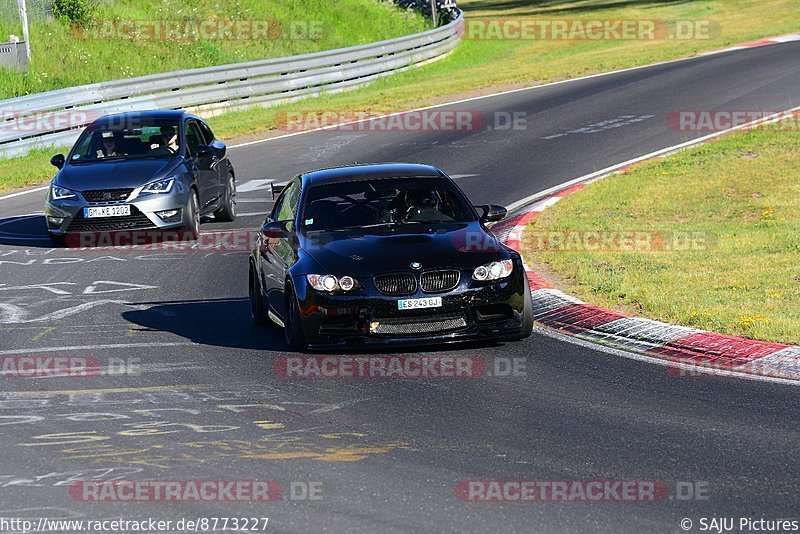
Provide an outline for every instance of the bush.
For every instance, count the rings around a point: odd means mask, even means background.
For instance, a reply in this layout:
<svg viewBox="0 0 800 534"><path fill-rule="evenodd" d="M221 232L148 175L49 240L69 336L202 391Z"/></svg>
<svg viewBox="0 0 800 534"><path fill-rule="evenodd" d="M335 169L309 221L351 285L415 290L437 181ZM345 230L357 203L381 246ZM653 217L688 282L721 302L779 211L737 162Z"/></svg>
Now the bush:
<svg viewBox="0 0 800 534"><path fill-rule="evenodd" d="M53 13L56 18L67 20L76 24L83 25L91 21L94 11L94 7L90 0L53 0Z"/></svg>

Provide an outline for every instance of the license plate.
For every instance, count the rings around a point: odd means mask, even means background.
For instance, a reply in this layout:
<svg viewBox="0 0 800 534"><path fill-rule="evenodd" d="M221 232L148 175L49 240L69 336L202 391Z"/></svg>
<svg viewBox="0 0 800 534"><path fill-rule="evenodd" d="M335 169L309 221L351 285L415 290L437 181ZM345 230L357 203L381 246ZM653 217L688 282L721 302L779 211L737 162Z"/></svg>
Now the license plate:
<svg viewBox="0 0 800 534"><path fill-rule="evenodd" d="M428 308L436 308L442 306L442 297L431 297L429 298L405 299L397 301L398 309L402 310Z"/></svg>
<svg viewBox="0 0 800 534"><path fill-rule="evenodd" d="M88 219L89 218L114 217L129 216L131 212L129 205L117 205L113 206L89 207L84 208L84 217Z"/></svg>

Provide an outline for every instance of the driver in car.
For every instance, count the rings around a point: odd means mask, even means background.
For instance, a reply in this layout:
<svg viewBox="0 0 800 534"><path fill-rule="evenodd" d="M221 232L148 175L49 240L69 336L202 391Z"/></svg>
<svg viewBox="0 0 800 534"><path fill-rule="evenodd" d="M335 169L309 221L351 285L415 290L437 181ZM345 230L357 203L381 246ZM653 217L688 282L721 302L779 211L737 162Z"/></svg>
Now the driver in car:
<svg viewBox="0 0 800 534"><path fill-rule="evenodd" d="M115 157L120 155L117 150L116 138L113 131L105 131L101 133L102 145L101 149L97 151L96 155L99 160L106 157Z"/></svg>
<svg viewBox="0 0 800 534"><path fill-rule="evenodd" d="M178 151L178 132L176 132L174 126L161 126L161 143L149 145L151 150L157 150L161 148L165 148L170 150L175 155Z"/></svg>
<svg viewBox="0 0 800 534"><path fill-rule="evenodd" d="M175 154L179 151L178 136L174 127L169 125L160 127L160 136L161 138L160 142L151 144L150 149L160 155L166 155Z"/></svg>
<svg viewBox="0 0 800 534"><path fill-rule="evenodd" d="M434 221L440 221L446 218L440 210L440 204L438 195L436 191L418 190L407 192L405 200L406 207L404 212L401 211L402 216L402 220L409 222Z"/></svg>
<svg viewBox="0 0 800 534"><path fill-rule="evenodd" d="M174 153L177 153L179 149L177 132L173 126L162 126L161 129L161 134L164 141L162 145L168 148Z"/></svg>

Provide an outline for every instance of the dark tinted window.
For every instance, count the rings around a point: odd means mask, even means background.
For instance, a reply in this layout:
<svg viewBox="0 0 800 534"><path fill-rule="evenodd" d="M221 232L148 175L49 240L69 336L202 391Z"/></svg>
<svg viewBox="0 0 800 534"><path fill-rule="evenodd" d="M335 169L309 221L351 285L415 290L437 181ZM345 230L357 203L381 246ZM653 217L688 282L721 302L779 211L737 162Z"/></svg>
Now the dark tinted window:
<svg viewBox="0 0 800 534"><path fill-rule="evenodd" d="M196 152L197 147L206 145L207 144L204 139L196 122L191 121L187 123L186 132L187 144L189 151L193 156Z"/></svg>
<svg viewBox="0 0 800 534"><path fill-rule="evenodd" d="M313 186L308 190L301 222L304 230L328 230L379 225L459 222L474 221L474 214L461 193L447 179L431 178L388 178L328 184Z"/></svg>
<svg viewBox="0 0 800 534"><path fill-rule="evenodd" d="M201 121L197 121L197 123L203 136L205 140L206 144L210 144L215 138L209 127L205 123Z"/></svg>
<svg viewBox="0 0 800 534"><path fill-rule="evenodd" d="M178 129L178 122L161 120L150 121L133 118L119 123L110 123L104 126L88 128L77 142L70 158L70 162L74 164L145 157L172 157L180 152L180 140L177 135Z"/></svg>

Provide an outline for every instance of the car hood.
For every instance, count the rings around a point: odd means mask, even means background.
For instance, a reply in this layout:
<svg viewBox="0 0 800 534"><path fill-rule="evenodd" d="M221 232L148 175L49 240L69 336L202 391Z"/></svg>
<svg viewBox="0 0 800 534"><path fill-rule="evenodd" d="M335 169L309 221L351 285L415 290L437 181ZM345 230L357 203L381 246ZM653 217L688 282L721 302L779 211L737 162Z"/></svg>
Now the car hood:
<svg viewBox="0 0 800 534"><path fill-rule="evenodd" d="M67 165L62 168L56 177L56 183L61 186L78 191L100 189L127 188L134 188L142 186L151 181L166 177L178 167L183 161L182 156L168 159L157 159L151 158L109 162L99 162L75 165Z"/></svg>
<svg viewBox="0 0 800 534"><path fill-rule="evenodd" d="M300 245L326 272L334 274L350 274L356 277L395 271L410 271L412 262L419 262L424 270L435 268L451 268L470 269L502 257L508 257L509 252L492 233L485 231L478 222L470 223L454 223L442 225L413 225L357 230L309 233L302 236Z"/></svg>

